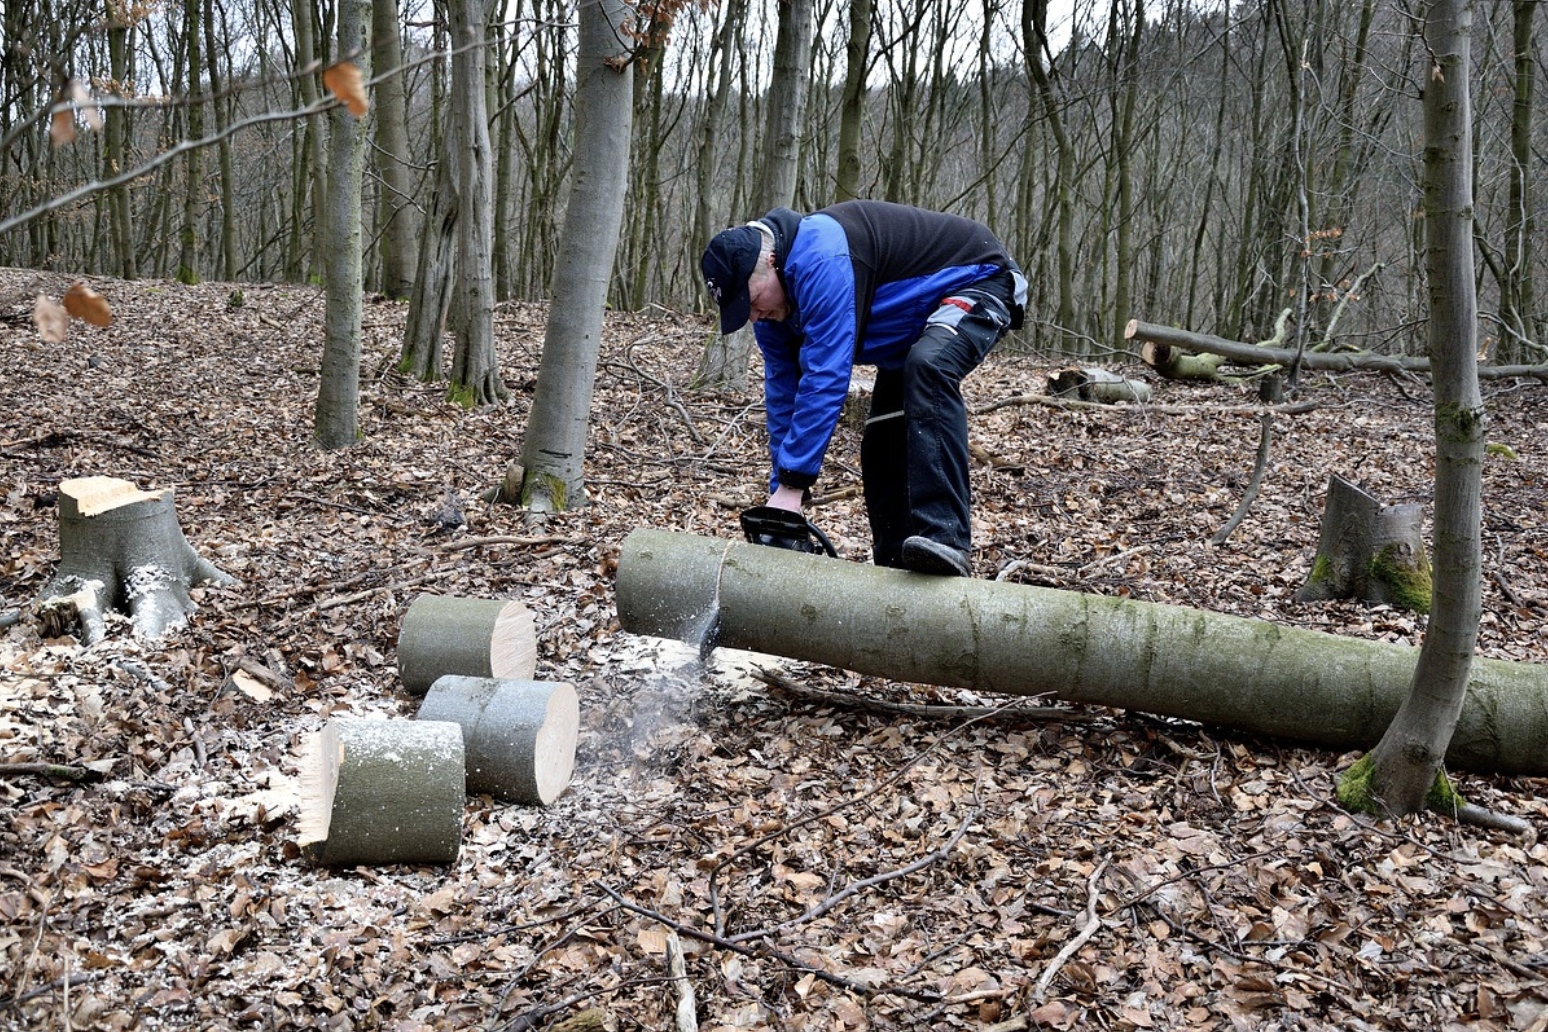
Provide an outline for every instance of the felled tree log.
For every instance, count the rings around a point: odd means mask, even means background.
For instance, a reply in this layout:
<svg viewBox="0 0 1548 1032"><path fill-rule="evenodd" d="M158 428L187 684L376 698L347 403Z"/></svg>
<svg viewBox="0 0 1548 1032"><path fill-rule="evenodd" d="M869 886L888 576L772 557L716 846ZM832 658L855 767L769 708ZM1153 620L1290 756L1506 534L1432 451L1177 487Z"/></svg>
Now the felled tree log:
<svg viewBox="0 0 1548 1032"><path fill-rule="evenodd" d="M468 792L526 804L548 805L564 793L573 772L579 725L578 695L570 683L522 681L448 675L437 679L430 687L416 715L416 720L449 721L462 727Z"/></svg>
<svg viewBox="0 0 1548 1032"><path fill-rule="evenodd" d="M718 645L826 664L890 679L1133 709L1340 749L1373 747L1408 693L1419 649L1352 638L1182 607L993 581L931 577L737 542L638 528L622 543L615 595L624 630L698 644L706 613L717 613ZM1450 768L1548 776L1548 666L1478 658L1471 664L1469 693L1446 759Z"/></svg>
<svg viewBox="0 0 1548 1032"><path fill-rule="evenodd" d="M58 497L61 561L54 577L33 605L48 634L63 633L71 623L80 622L83 644L90 645L102 639L106 611L127 611L138 636L155 639L186 622L186 615L197 607L188 594L191 586L202 583L230 583L234 580L196 553L183 534L176 515L172 488L147 493L126 480L108 477L87 477L62 481Z"/></svg>
<svg viewBox="0 0 1548 1032"><path fill-rule="evenodd" d="M1108 404L1124 402L1144 403L1150 401L1153 392L1149 385L1101 368L1068 368L1060 371L1049 377L1049 394L1061 397L1072 397L1081 401Z"/></svg>
<svg viewBox="0 0 1548 1032"><path fill-rule="evenodd" d="M1132 319L1127 325L1125 335L1127 339L1158 343L1192 352L1217 355L1235 364L1252 366L1271 365L1288 366L1297 361L1297 352L1293 349L1261 346ZM1358 370L1428 374L1431 365L1427 358L1381 355L1365 352L1320 352L1307 350L1298 355L1301 369L1332 371ZM1478 367L1479 379L1519 377L1533 377L1548 382L1548 366L1498 366L1482 365Z"/></svg>
<svg viewBox="0 0 1548 1032"><path fill-rule="evenodd" d="M1421 613L1429 613L1432 591L1430 568L1421 533L1422 506L1413 503L1388 506L1347 480L1335 475L1330 478L1316 558L1307 580L1295 595L1297 601L1318 601L1337 598L1353 598L1391 605Z"/></svg>
<svg viewBox="0 0 1548 1032"><path fill-rule="evenodd" d="M449 864L458 858L465 793L465 757L462 729L456 723L444 722L335 718L311 737L301 761L301 796L298 843L314 861L326 865L409 863Z"/></svg>
<svg viewBox="0 0 1548 1032"><path fill-rule="evenodd" d="M515 680L531 680L536 666L536 632L532 615L522 603L512 600L491 600L422 594L412 603L401 624L397 645L398 670L404 687L414 696L423 696L437 679L447 674Z"/></svg>
<svg viewBox="0 0 1548 1032"><path fill-rule="evenodd" d="M1151 368L1167 379L1183 381L1216 381L1220 379L1219 367L1226 360L1221 355L1196 355L1157 341L1144 341L1141 350L1141 359Z"/></svg>

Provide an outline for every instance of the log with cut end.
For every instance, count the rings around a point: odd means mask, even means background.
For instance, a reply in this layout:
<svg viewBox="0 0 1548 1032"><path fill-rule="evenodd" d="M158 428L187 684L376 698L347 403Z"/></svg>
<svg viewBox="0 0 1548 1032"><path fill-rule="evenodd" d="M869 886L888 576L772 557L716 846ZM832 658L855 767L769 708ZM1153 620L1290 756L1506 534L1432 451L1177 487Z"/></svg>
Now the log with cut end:
<svg viewBox="0 0 1548 1032"><path fill-rule="evenodd" d="M230 583L234 580L198 554L188 542L177 520L172 489L147 492L122 479L98 476L65 480L59 488L59 527L61 562L51 582L34 604L40 618L51 631L60 631L60 624L79 620L83 644L92 645L103 637L103 615L110 610L127 611L139 636L153 639L186 622L186 614L196 609L188 590L199 583Z"/></svg>
<svg viewBox="0 0 1548 1032"><path fill-rule="evenodd" d="M1152 393L1149 385L1101 368L1068 368L1059 371L1049 377L1049 394L1061 397L1072 397L1082 401L1101 404L1112 404L1124 402L1145 403L1151 401Z"/></svg>
<svg viewBox="0 0 1548 1032"><path fill-rule="evenodd" d="M436 680L425 696L415 719L454 722L462 728L466 754L467 790L521 803L547 805L556 799L567 786L573 772L579 725L578 695L571 683L541 682L446 675Z"/></svg>
<svg viewBox="0 0 1548 1032"><path fill-rule="evenodd" d="M449 864L458 858L466 772L462 728L451 722L335 718L311 737L301 761L301 798L298 842L315 861L330 866L401 863Z"/></svg>
<svg viewBox="0 0 1548 1032"><path fill-rule="evenodd" d="M518 601L450 597L425 594L415 598L403 620L397 643L399 675L407 691L422 697L437 679L447 674L526 681L534 676L536 664L536 629L531 613Z"/></svg>
<svg viewBox="0 0 1548 1032"><path fill-rule="evenodd" d="M756 651L912 682L1126 708L1344 749L1371 747L1408 694L1420 650L1182 607L1002 582L928 576L732 541L642 528L628 534L619 556L615 598L621 627L629 632L699 643L706 612L715 611L720 647ZM1548 666L1477 657L1470 666L1468 694L1447 754L1448 768L1548 777Z"/></svg>

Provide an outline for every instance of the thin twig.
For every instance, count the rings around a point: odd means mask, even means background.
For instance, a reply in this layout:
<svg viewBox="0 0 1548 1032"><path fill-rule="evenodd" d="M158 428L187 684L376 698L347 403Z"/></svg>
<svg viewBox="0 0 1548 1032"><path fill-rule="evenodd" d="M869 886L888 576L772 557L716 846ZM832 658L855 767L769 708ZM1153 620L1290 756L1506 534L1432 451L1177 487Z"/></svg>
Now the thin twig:
<svg viewBox="0 0 1548 1032"><path fill-rule="evenodd" d="M1098 881L1110 862L1104 859L1093 872L1088 881L1088 899L1084 914L1084 924L1076 936L1065 945L1048 965L1034 987L1034 997L1040 999L1045 995L1048 987L1060 969L1095 933L1102 926L1102 919L1095 913L1099 896Z"/></svg>

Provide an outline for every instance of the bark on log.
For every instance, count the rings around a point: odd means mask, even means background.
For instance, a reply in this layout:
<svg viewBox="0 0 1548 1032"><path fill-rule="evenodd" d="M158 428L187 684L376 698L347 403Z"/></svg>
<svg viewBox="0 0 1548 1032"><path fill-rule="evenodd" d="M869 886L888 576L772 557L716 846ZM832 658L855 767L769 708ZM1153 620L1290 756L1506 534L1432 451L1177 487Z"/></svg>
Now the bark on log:
<svg viewBox="0 0 1548 1032"><path fill-rule="evenodd" d="M422 594L412 603L403 620L397 643L398 672L405 687L414 696L423 696L437 679L448 674L514 680L531 680L536 670L536 632L532 615L522 603L512 600L491 600Z"/></svg>
<svg viewBox="0 0 1548 1032"><path fill-rule="evenodd" d="M1050 394L1061 397L1073 397L1081 401L1108 404L1125 402L1144 403L1151 401L1152 391L1148 384L1126 378L1119 374L1100 368L1071 368L1061 370L1049 378L1048 388Z"/></svg>
<svg viewBox="0 0 1548 1032"><path fill-rule="evenodd" d="M298 844L317 862L329 866L400 863L450 863L457 860L465 795L465 761L462 729L456 723L345 718L335 718L311 737L301 763L301 797Z"/></svg>
<svg viewBox="0 0 1548 1032"><path fill-rule="evenodd" d="M617 573L617 606L623 630L698 644L706 614L718 611L719 646L776 654L900 680L1134 709L1340 749L1374 746L1408 691L1419 649L1350 638L1181 607L982 580L929 577L738 542L639 528L624 541ZM1479 658L1472 665L1469 695L1447 757L1452 768L1548 776L1548 666Z"/></svg>
<svg viewBox="0 0 1548 1032"><path fill-rule="evenodd" d="M197 608L188 591L198 583L233 583L233 579L196 553L185 537L177 519L172 488L146 493L127 481L107 476L69 479L60 484L58 501L61 560L54 578L34 603L41 618L52 624L64 618L60 614L73 611L82 626L82 644L93 645L104 635L103 615L110 610L127 611L138 636L153 639L186 622L186 614Z"/></svg>
<svg viewBox="0 0 1548 1032"><path fill-rule="evenodd" d="M1167 379L1183 381L1217 381L1221 379L1218 369L1225 360L1223 356L1208 354L1192 354L1156 341L1144 341L1141 351L1141 359L1149 366Z"/></svg>
<svg viewBox="0 0 1548 1032"><path fill-rule="evenodd" d="M564 792L573 772L579 725L578 695L570 683L522 681L448 675L434 681L416 714L416 720L447 721L459 725L463 731L467 792L527 804L548 806Z"/></svg>
<svg viewBox="0 0 1548 1032"><path fill-rule="evenodd" d="M1125 336L1130 339L1161 344L1191 352L1218 355L1236 364L1256 366L1267 365L1290 365L1298 359L1294 349L1265 347L1135 320L1127 324ZM1330 371L1358 370L1428 374L1431 365L1427 358L1379 355L1366 352L1348 352L1332 353L1305 351L1298 357L1302 369ZM1477 368L1480 379L1520 377L1532 377L1548 382L1548 366L1485 366Z"/></svg>
<svg viewBox="0 0 1548 1032"><path fill-rule="evenodd" d="M1429 613L1432 589L1430 570L1421 532L1423 508L1417 504L1383 506L1379 500L1347 480L1334 474L1330 479L1317 553L1307 581L1296 594L1296 601L1318 601L1337 598L1353 598L1394 605L1416 612Z"/></svg>

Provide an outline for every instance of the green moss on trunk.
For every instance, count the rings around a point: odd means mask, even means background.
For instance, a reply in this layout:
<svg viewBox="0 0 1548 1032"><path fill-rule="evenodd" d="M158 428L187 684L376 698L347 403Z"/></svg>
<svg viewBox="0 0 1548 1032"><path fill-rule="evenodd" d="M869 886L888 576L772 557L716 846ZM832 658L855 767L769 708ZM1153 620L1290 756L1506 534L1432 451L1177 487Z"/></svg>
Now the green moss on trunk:
<svg viewBox="0 0 1548 1032"><path fill-rule="evenodd" d="M1372 557L1368 569L1368 577L1386 587L1392 603L1404 609L1423 614L1429 614L1433 593L1432 579L1427 558L1422 551L1410 562L1405 559L1403 546L1395 544L1388 546Z"/></svg>

